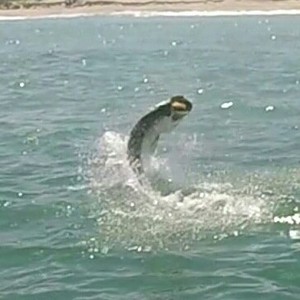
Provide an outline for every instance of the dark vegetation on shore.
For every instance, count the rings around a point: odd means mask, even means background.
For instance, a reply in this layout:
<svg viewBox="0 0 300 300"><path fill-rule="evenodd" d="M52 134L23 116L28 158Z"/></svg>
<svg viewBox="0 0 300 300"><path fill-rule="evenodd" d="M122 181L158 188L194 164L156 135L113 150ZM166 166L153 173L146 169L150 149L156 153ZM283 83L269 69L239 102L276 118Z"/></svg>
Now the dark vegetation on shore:
<svg viewBox="0 0 300 300"><path fill-rule="evenodd" d="M32 8L44 7L46 8L56 6L63 6L67 7L76 6L80 6L85 5L85 1L83 0L0 0L0 9L19 9L23 8L27 9Z"/></svg>
<svg viewBox="0 0 300 300"><path fill-rule="evenodd" d="M220 3L224 3L227 1L225 0L163 0L124 0L0 0L0 10L24 9L45 8L58 7L56 6L67 7L74 7L93 6L98 5L103 6L107 6L117 4L123 6L127 6L138 5L142 6L156 4L162 5L163 4L175 5L180 4L199 4ZM232 0L240 5L243 4L247 5L247 2L256 2L257 5L270 3L275 2L289 2L289 0Z"/></svg>
<svg viewBox="0 0 300 300"><path fill-rule="evenodd" d="M98 5L105 6L109 5L118 4L124 6L139 5L164 4L170 4L168 5L177 4L195 4L221 3L227 0L139 0L130 0L126 1L122 0L0 0L0 9L17 9L44 8L48 8L57 6L70 7L91 6ZM234 0L240 2L246 2L249 0ZM256 0L259 2L269 1L267 0ZM273 1L289 1L287 0L270 0Z"/></svg>

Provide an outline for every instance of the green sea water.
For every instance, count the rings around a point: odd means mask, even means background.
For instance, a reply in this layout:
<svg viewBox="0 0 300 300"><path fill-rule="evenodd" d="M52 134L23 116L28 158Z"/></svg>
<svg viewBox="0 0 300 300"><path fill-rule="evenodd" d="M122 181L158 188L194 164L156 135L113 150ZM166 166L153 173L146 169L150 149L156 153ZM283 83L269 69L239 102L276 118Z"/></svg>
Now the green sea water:
<svg viewBox="0 0 300 300"><path fill-rule="evenodd" d="M77 299L172 299L273 300L300 299L300 170L299 166L300 86L300 17L189 17L163 18L103 17L9 21L0 22L0 299L10 300ZM137 120L157 103L180 93L193 102L193 111L173 132L162 137L152 165L158 184L141 186L128 166L125 153L128 133ZM161 193L165 180L173 181L173 190L167 197Z"/></svg>

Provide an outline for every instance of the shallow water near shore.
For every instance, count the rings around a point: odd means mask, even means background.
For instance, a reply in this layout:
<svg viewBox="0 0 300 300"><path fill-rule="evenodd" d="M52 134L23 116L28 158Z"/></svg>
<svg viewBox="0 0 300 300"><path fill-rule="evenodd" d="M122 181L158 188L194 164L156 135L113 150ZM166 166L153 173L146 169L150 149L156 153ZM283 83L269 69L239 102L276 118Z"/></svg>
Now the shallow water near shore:
<svg viewBox="0 0 300 300"><path fill-rule="evenodd" d="M115 16L68 19L26 20L14 22L1 22L0 49L0 123L1 162L0 185L0 299L141 299L298 299L300 276L300 218L299 119L300 65L298 57L300 44L300 17L220 17L136 18ZM159 178L155 184L140 184L126 162L126 144L128 133L137 120L157 103L175 94L183 94L194 103L192 112L173 132L161 137L157 155L151 162L153 174ZM172 182L172 192L166 195L162 193L166 181Z"/></svg>

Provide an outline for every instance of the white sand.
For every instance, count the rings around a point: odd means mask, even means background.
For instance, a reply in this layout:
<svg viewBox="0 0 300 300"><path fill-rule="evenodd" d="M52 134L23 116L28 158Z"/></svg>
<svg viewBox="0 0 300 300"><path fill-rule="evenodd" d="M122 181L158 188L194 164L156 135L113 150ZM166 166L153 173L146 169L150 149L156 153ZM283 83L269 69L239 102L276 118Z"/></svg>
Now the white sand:
<svg viewBox="0 0 300 300"><path fill-rule="evenodd" d="M0 20L15 20L31 18L48 18L89 16L98 15L130 15L138 17L165 16L222 16L255 15L300 15L300 1L296 0L239 0L210 1L198 0L187 0L183 2L179 0L162 1L162 0L149 1L145 0L118 0L114 1L104 0L100 2L97 0L92 0L89 5L73 7L66 7L62 4L58 5L50 1L37 7L33 6L27 9L22 8L18 9L6 9L0 10Z"/></svg>

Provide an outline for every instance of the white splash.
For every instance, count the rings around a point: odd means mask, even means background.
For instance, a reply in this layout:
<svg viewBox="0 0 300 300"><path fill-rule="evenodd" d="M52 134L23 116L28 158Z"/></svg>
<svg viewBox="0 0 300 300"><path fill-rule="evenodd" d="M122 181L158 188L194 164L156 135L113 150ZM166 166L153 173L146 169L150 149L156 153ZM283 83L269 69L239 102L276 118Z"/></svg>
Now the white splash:
<svg viewBox="0 0 300 300"><path fill-rule="evenodd" d="M292 240L296 240L296 241L300 240L300 230L292 229L290 229L289 232L289 236Z"/></svg>
<svg viewBox="0 0 300 300"><path fill-rule="evenodd" d="M220 107L223 109L228 109L233 106L233 102L229 101L230 102L226 102L222 103Z"/></svg>
<svg viewBox="0 0 300 300"><path fill-rule="evenodd" d="M265 111L268 112L272 111L276 108L275 107L270 105L270 106L265 107Z"/></svg>
<svg viewBox="0 0 300 300"><path fill-rule="evenodd" d="M288 224L292 225L297 224L295 225L300 225L300 213L297 213L293 215L280 217L276 216L274 218L274 223Z"/></svg>
<svg viewBox="0 0 300 300"><path fill-rule="evenodd" d="M104 246L109 248L115 245L122 245L127 248L144 249L159 247L168 247L174 243L185 247L189 243L202 238L210 232L218 233L239 231L251 224L262 223L272 219L271 212L271 204L258 190L242 189L229 182L218 183L204 177L194 184L181 187L163 177L159 169L167 170L166 161L158 158L153 159L154 167L154 172L158 188L152 188L151 179L143 178L139 181L127 162L126 154L127 137L115 132L106 132L98 142L95 157L90 159L88 165L88 175L91 191L98 196L92 208L92 214L97 220L100 232L99 243ZM165 188L170 190L165 197L161 190Z"/></svg>

